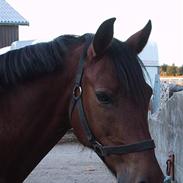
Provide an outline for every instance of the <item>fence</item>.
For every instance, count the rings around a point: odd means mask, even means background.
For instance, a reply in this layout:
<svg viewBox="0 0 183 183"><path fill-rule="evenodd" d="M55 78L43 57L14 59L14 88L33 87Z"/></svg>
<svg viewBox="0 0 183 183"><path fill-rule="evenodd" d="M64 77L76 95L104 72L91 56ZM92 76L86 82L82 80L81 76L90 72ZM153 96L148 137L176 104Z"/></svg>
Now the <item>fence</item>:
<svg viewBox="0 0 183 183"><path fill-rule="evenodd" d="M160 165L165 173L166 165L166 160L168 157L169 153L174 153L175 155L175 179L177 183L183 183L183 173L182 175L183 169L183 140L182 142L183 136L183 91L175 93L174 93L172 97L165 103L163 105L158 112L152 115L149 120L149 125L152 137L155 141L156 145L156 154L160 164Z"/></svg>

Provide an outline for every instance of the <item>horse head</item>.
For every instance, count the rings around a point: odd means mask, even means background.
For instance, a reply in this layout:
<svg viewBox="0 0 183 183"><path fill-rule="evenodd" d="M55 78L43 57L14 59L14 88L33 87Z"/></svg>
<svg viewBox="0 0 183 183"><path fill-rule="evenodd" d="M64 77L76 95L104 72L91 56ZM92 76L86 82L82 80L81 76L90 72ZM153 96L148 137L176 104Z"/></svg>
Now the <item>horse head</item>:
<svg viewBox="0 0 183 183"><path fill-rule="evenodd" d="M133 35L123 43L113 37L113 25L116 18L112 18L102 23L88 45L84 49L77 75L76 83L73 94L74 99L71 105L71 123L77 137L83 144L92 148L96 151L104 162L114 174L117 178L119 183L159 183L163 181L163 175L155 156L154 149L154 145L149 132L147 117L148 107L152 91L151 87L146 83L138 54L143 50L148 40L151 30L151 24L150 20L143 29Z"/></svg>

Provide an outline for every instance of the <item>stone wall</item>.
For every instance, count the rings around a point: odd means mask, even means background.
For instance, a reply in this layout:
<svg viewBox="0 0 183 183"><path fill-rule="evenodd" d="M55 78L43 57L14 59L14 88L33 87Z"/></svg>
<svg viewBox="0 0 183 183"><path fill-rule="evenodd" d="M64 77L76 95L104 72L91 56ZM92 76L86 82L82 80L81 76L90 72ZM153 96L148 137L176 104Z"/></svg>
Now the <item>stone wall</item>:
<svg viewBox="0 0 183 183"><path fill-rule="evenodd" d="M183 91L181 92L174 93L172 97L161 107L159 111L151 116L149 120L149 125L152 137L155 141L156 145L156 154L160 164L160 165L165 173L166 167L166 161L170 152L175 154L175 179L177 183L183 183Z"/></svg>

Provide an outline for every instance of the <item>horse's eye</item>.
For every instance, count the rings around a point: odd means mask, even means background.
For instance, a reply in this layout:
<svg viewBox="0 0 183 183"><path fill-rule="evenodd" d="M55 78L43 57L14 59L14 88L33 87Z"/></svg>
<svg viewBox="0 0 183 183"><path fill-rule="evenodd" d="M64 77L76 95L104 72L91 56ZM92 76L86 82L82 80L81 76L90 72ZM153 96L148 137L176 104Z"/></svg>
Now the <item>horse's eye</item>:
<svg viewBox="0 0 183 183"><path fill-rule="evenodd" d="M104 92L96 92L96 96L99 102L103 104L108 104L112 103L112 97L108 94Z"/></svg>

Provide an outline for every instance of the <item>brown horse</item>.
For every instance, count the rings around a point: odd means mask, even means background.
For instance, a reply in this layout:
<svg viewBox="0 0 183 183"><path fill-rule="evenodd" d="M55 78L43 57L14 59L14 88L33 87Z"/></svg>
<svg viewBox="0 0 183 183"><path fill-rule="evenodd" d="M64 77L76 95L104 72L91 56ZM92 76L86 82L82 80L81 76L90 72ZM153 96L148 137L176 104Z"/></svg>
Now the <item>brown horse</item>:
<svg viewBox="0 0 183 183"><path fill-rule="evenodd" d="M91 34L86 34L80 37L67 35L59 37L50 42L30 46L17 50L11 51L0 56L0 183L21 183L40 161L71 127L73 127L76 135L81 142L85 145L93 148L117 178L118 183L159 183L163 182L163 176L154 154L154 144L149 133L147 119L147 114L148 106L152 91L144 79L140 61L137 55L145 46L151 31L151 23L149 22L143 29L132 36L125 42L121 42L113 37L113 26L115 18L106 21L100 26L95 35Z"/></svg>

